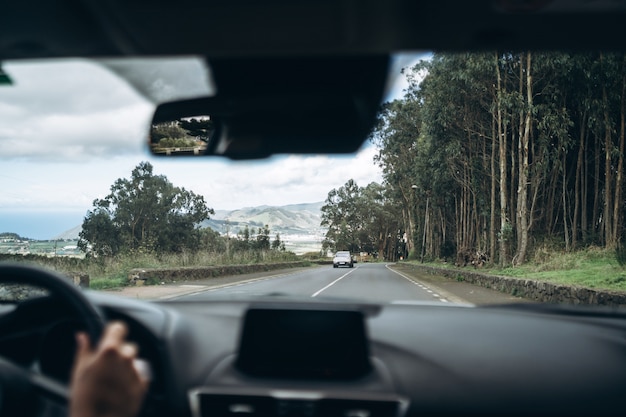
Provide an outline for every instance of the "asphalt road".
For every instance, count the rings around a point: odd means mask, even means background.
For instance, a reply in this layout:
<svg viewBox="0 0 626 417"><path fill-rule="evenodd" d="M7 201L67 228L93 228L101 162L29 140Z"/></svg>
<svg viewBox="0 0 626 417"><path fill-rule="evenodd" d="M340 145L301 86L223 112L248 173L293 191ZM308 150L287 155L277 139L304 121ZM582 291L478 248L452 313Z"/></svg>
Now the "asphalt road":
<svg viewBox="0 0 626 417"><path fill-rule="evenodd" d="M357 263L354 268L333 268L329 266L314 268L261 278L252 281L235 283L217 288L212 288L176 298L194 300L210 299L215 296L242 295L250 296L274 294L278 293L303 297L318 297L351 298L363 301L384 302L414 302L412 301L441 303L454 302L468 302L448 294L444 294L441 290L433 288L424 283L414 280L410 276L393 270L384 264Z"/></svg>
<svg viewBox="0 0 626 417"><path fill-rule="evenodd" d="M531 302L530 300L426 272L413 263L399 263L386 265L381 263L358 263L354 269L345 268L333 269L330 265L307 267L289 268L278 270L185 281L172 282L159 285L121 287L104 291L120 296L146 300L189 299L201 300L216 297L279 294L295 295L301 297L330 297L344 299L353 299L376 302L393 302L397 303L426 302L444 303L448 302L473 305L501 304Z"/></svg>

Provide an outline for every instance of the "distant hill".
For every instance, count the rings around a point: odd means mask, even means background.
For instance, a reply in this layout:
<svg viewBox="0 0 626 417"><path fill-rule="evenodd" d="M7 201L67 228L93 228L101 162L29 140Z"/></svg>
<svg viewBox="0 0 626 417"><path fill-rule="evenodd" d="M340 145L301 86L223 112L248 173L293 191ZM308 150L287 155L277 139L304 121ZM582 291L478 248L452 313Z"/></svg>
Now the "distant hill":
<svg viewBox="0 0 626 417"><path fill-rule="evenodd" d="M287 249L296 253L317 252L321 250L321 244L326 230L320 227L322 202L317 202L279 206L264 206L250 207L234 210L217 210L210 220L203 222L203 226L210 227L223 235L227 233L232 236L236 234L247 226L256 229L268 224L272 237L278 232Z"/></svg>
<svg viewBox="0 0 626 417"><path fill-rule="evenodd" d="M1 233L0 234L0 241L27 241L31 239L24 237L23 237L16 233L10 232L3 232Z"/></svg>
<svg viewBox="0 0 626 417"><path fill-rule="evenodd" d="M80 233L82 229L82 225L78 225L56 236L49 240L78 240L79 238L79 233Z"/></svg>
<svg viewBox="0 0 626 417"><path fill-rule="evenodd" d="M250 229L262 227L268 225L273 237L276 233L280 234L282 240L286 242L287 249L299 253L310 251L317 251L321 249L321 241L326 231L320 227L322 201L313 203L294 204L282 206L265 206L249 207L233 210L217 210L214 216L202 223L202 227L209 227L221 234L235 235L247 225ZM56 236L50 240L77 240L82 227L79 225Z"/></svg>
<svg viewBox="0 0 626 417"><path fill-rule="evenodd" d="M297 204L282 206L265 206L249 207L233 210L217 210L214 216L203 224L223 234L236 234L246 226L250 228L256 228L268 225L273 234L277 232L282 235L317 234L321 231L320 225L322 201L317 203Z"/></svg>

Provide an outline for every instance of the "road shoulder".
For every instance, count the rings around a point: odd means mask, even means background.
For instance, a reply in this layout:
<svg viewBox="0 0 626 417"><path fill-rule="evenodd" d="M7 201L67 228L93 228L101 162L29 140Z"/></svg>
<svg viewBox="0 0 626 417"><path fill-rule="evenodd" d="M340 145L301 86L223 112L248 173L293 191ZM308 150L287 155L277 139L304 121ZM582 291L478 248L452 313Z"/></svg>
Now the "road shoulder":
<svg viewBox="0 0 626 417"><path fill-rule="evenodd" d="M532 300L504 293L465 282L455 280L439 275L433 275L422 270L417 266L407 263L398 263L388 265L394 270L400 272L408 278L421 283L439 292L451 302L462 303L477 305L486 305L516 303L529 303L533 302Z"/></svg>
<svg viewBox="0 0 626 417"><path fill-rule="evenodd" d="M247 283L296 273L316 267L304 267L288 268L276 270L245 274L208 278L204 279L163 283L159 285L133 286L123 287L114 289L102 290L104 292L123 297L150 300L163 300L205 291L210 289L223 288L234 285L239 285L243 283Z"/></svg>

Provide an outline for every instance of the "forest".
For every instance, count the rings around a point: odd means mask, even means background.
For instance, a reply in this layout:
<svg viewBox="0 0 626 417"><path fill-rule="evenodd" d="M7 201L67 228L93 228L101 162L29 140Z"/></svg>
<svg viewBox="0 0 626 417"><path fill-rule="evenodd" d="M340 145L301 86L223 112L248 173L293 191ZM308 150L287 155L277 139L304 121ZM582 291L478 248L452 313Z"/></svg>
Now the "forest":
<svg viewBox="0 0 626 417"><path fill-rule="evenodd" d="M409 83L403 98L383 105L369 140L379 149L375 161L382 169L384 181L361 188L350 179L344 186L330 192L322 211L322 225L328 228L324 248L374 252L393 260L406 256L423 259L460 258L479 255L492 264L519 265L527 262L536 248L543 245L563 251L572 251L591 246L619 249L624 236L624 160L626 105L626 53L502 52L479 53L436 53L403 72Z"/></svg>

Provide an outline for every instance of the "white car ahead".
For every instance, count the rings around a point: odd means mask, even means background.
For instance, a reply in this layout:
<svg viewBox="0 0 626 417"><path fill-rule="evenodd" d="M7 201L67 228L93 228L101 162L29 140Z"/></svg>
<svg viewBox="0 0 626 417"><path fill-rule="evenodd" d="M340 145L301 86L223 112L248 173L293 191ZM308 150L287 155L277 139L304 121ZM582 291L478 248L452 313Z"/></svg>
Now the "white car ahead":
<svg viewBox="0 0 626 417"><path fill-rule="evenodd" d="M352 257L349 251L338 251L335 255L333 259L333 266L334 268L338 268L340 266L346 266L351 268L354 266Z"/></svg>

